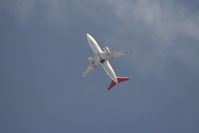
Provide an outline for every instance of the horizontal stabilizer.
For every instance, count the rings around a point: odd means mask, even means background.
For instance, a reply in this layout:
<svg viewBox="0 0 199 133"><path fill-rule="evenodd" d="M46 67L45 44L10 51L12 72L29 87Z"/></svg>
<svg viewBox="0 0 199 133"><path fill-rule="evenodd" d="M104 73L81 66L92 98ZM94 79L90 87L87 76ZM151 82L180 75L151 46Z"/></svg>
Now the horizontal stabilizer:
<svg viewBox="0 0 199 133"><path fill-rule="evenodd" d="M117 79L118 83L119 83L129 80L129 78L127 77L118 77Z"/></svg>
<svg viewBox="0 0 199 133"><path fill-rule="evenodd" d="M117 79L118 83L119 83L129 80L129 78L127 77L118 77ZM109 92L117 83L116 82L112 80L108 88Z"/></svg>
<svg viewBox="0 0 199 133"><path fill-rule="evenodd" d="M110 90L116 85L115 81L112 80L111 84L109 85L108 90Z"/></svg>

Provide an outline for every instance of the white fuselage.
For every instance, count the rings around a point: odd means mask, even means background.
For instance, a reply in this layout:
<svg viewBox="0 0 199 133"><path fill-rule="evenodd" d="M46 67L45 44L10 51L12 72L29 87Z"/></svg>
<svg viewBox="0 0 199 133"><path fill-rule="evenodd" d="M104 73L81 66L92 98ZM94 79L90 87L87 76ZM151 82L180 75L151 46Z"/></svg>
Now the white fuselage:
<svg viewBox="0 0 199 133"><path fill-rule="evenodd" d="M103 68L111 79L117 83L118 83L116 75L113 69L108 60L105 60L104 59L102 56L102 52L103 52L100 47L96 41L91 35L87 34L87 39L92 50L97 56L98 54L98 60L99 58L98 62L102 65ZM101 60L103 60L104 60L103 62L102 64Z"/></svg>

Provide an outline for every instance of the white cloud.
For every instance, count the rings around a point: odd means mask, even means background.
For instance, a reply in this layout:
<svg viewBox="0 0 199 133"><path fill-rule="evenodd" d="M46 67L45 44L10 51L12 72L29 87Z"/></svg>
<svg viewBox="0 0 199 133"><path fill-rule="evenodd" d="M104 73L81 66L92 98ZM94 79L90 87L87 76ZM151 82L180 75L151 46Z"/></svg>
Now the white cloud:
<svg viewBox="0 0 199 133"><path fill-rule="evenodd" d="M190 11L185 7L181 5L176 5L176 3L169 1L165 2L157 0L142 0L128 1L118 0L116 1L112 0L108 0L107 3L111 8L113 13L124 23L120 28L120 32L126 32L125 36L128 36L130 34L135 34L137 31L139 35L143 35L143 39L147 41L139 41L134 44L131 43L132 47L139 51L135 55L134 60L137 64L134 63L139 71L144 73L151 72L158 75L164 75L166 71L167 64L170 58L176 58L182 62L190 70L197 70L199 66L198 54L199 48L199 15ZM114 35L118 32L114 32L112 40L119 38L121 39L121 35L122 34ZM193 41L186 41L188 42L192 42L192 44L184 44L182 40L186 38ZM136 30L141 30L141 34ZM119 35L120 37L115 37ZM151 39L146 39L148 37Z"/></svg>
<svg viewBox="0 0 199 133"><path fill-rule="evenodd" d="M16 16L17 18L20 23L20 25L25 25L32 15L33 11L34 11L35 1L31 0L17 0L16 3L15 7L16 11L15 10Z"/></svg>
<svg viewBox="0 0 199 133"><path fill-rule="evenodd" d="M186 7L186 5L181 5L170 0L166 1L152 0L110 0L94 1L86 0L82 1L52 0L17 0L16 5L16 15L22 25L28 23L30 19L38 8L43 8L40 13L45 19L47 24L51 24L55 26L61 26L62 22L67 22L67 16L74 12L78 15L86 16L86 19L101 21L110 21L111 24L113 20L104 20L100 14L99 10L104 10L109 11L108 14L113 14L113 18L117 18L119 21L117 27L112 27L113 31L109 38L113 41L112 43L116 42L121 48L121 43L131 44L130 48L134 49L135 53L134 58L134 62L131 61L138 71L145 73L150 72L156 73L158 75L164 75L167 63L170 57L175 58L181 61L191 70L192 69L196 70L199 66L198 54L199 48L199 13L193 12ZM186 40L189 44L185 44L182 40Z"/></svg>
<svg viewBox="0 0 199 133"><path fill-rule="evenodd" d="M69 19L67 18L68 14L69 13L67 7L68 9L67 1L63 0L40 0L40 4L43 5L44 9L43 15L48 23L49 23L53 24L51 25L56 24L56 25L63 21L63 19Z"/></svg>
<svg viewBox="0 0 199 133"><path fill-rule="evenodd" d="M173 5L177 5L170 1L166 2L162 2L158 0L152 0L150 1L146 0L126 1L118 0L116 1L112 0L108 0L107 3L108 4L112 7L114 14L128 25L126 26L131 26L132 24L141 23L145 24L148 27L156 34L160 34L164 36L179 34L189 35L193 37L194 38L199 39L199 18L198 14L194 14L181 5L175 6Z"/></svg>

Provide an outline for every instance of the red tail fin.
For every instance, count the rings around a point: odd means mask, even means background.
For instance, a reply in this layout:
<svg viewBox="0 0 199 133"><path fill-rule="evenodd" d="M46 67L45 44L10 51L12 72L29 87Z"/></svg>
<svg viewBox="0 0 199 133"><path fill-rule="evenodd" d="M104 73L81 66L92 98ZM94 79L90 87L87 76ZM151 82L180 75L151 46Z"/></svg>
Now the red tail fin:
<svg viewBox="0 0 199 133"><path fill-rule="evenodd" d="M116 84L115 81L112 80L112 81L108 88L109 92Z"/></svg>
<svg viewBox="0 0 199 133"><path fill-rule="evenodd" d="M130 79L126 77L118 77L117 79L118 83L124 82L125 81ZM112 80L112 81L108 88L109 92L117 83L116 82Z"/></svg>
<svg viewBox="0 0 199 133"><path fill-rule="evenodd" d="M127 77L119 77L117 78L118 82L119 83L129 80L129 78Z"/></svg>

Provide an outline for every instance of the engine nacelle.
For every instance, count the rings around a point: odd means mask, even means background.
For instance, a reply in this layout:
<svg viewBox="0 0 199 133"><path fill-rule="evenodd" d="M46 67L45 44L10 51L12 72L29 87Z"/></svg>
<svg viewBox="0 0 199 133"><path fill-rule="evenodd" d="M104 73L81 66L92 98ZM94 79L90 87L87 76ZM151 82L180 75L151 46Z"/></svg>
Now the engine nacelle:
<svg viewBox="0 0 199 133"><path fill-rule="evenodd" d="M110 54L110 50L107 46L103 48L103 51L108 52L106 53Z"/></svg>
<svg viewBox="0 0 199 133"><path fill-rule="evenodd" d="M95 61L94 60L92 56L89 56L88 59L91 64Z"/></svg>

